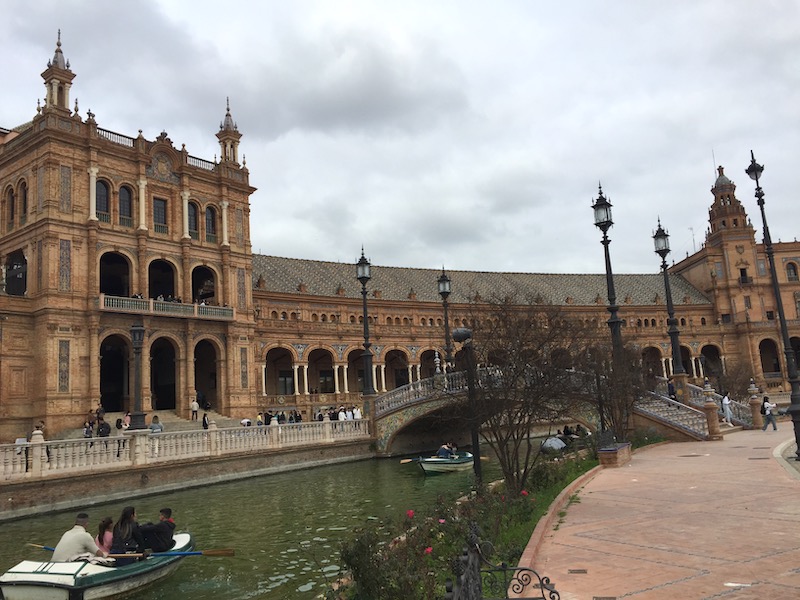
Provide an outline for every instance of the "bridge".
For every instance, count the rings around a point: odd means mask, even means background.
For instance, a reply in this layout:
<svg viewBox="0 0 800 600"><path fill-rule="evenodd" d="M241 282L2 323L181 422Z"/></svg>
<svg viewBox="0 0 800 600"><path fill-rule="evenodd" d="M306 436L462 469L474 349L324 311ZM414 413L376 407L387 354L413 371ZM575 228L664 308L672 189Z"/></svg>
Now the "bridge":
<svg viewBox="0 0 800 600"><path fill-rule="evenodd" d="M375 429L373 433L377 453L382 455L413 452L422 447L436 447L447 437L465 437L465 417L458 413L468 392L466 372L440 374L405 385L380 396L375 401ZM646 392L635 404L633 412L644 419L689 439L706 440L711 438L705 406L709 399L717 405L717 414L722 415L722 395L692 384L687 384L688 397L684 403L669 399L666 379L660 379L655 390ZM750 428L753 424L751 408L748 403L731 400L734 425ZM475 387L479 389L491 386L499 371L495 368L482 368L477 370ZM598 426L598 417L588 402L586 412L572 417ZM573 372L575 385L582 386L586 384L587 374ZM410 438L405 444L400 437L408 429ZM451 436L453 428L457 433Z"/></svg>

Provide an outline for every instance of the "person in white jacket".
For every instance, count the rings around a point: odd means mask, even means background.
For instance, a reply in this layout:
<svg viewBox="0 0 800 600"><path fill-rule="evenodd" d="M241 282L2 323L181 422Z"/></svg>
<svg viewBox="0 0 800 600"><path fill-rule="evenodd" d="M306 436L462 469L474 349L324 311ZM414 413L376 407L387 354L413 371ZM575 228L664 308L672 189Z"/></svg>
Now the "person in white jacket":
<svg viewBox="0 0 800 600"><path fill-rule="evenodd" d="M762 429L764 432L767 428L769 423L772 423L773 429L775 431L777 431L777 424L775 414L775 409L777 408L777 404L769 402L769 397L765 395L763 399L764 417L764 423Z"/></svg>

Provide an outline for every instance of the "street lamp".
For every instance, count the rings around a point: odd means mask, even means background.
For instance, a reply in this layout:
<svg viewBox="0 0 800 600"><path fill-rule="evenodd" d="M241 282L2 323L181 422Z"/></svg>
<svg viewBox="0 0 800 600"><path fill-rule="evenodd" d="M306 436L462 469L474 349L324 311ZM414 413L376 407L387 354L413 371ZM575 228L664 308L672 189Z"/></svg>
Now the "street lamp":
<svg viewBox="0 0 800 600"><path fill-rule="evenodd" d="M135 323L131 328L131 336L134 355L134 402L133 411L131 415L130 430L145 429L145 414L142 410L142 358L141 358L145 329L142 323Z"/></svg>
<svg viewBox="0 0 800 600"><path fill-rule="evenodd" d="M458 328L453 331L453 340L461 344L464 351L466 363L466 374L469 410L469 419L473 460L473 469L476 480L476 487L480 488L482 484L482 473L479 440L479 432L480 422L476 392L476 372L477 368L472 340L472 331L467 328Z"/></svg>
<svg viewBox="0 0 800 600"><path fill-rule="evenodd" d="M362 248L362 255L356 265L357 269L357 280L362 284L363 311L364 351L363 355L364 363L364 377L363 394L367 396L371 396L375 394L372 378L372 362L373 356L370 349L368 317L367 300L367 291L366 286L371 278L370 270L371 266L369 260L365 257L363 247Z"/></svg>
<svg viewBox="0 0 800 600"><path fill-rule="evenodd" d="M615 368L620 368L623 346L621 334L621 320L618 315L619 307L616 303L616 297L609 248L610 240L607 236L607 232L613 224L610 202L604 197L601 186L599 186L599 195L592 206L594 213L595 224L603 233L602 243L604 247L606 279L609 305L607 309L611 315L608 320L612 341L612 359ZM601 431L605 431L604 406L600 395L598 410L599 408L600 426Z"/></svg>
<svg viewBox="0 0 800 600"><path fill-rule="evenodd" d="M657 229L653 236L655 247L655 251L662 259L661 267L663 272L666 296L668 317L667 321L668 327L668 333L671 344L673 367L673 375L681 375L685 374L680 351L678 320L674 317L675 313L667 267L666 256L670 253L669 240L669 235L662 227L659 219Z"/></svg>
<svg viewBox="0 0 800 600"><path fill-rule="evenodd" d="M775 264L773 247L764 208L764 193L760 185L759 179L765 168L755 161L754 154L751 149L751 162L745 172L756 183L755 194L760 211L763 225L763 241L768 259L771 279L778 315L788 374L788 378L791 388L789 413L792 418L795 437L797 445L796 460L800 460L800 380L798 374L795 354L791 345Z"/></svg>
<svg viewBox="0 0 800 600"><path fill-rule="evenodd" d="M441 297L444 311L445 343L445 365L444 372L447 373L453 361L448 312L448 298L451 292L451 280L446 274L443 267L441 276L437 279L438 287L438 292Z"/></svg>

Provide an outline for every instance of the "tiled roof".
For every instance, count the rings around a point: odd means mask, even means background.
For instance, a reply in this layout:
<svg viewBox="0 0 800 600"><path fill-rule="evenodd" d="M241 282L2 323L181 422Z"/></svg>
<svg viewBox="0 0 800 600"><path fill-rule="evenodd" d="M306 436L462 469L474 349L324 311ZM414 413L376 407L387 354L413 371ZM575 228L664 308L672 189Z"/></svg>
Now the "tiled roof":
<svg viewBox="0 0 800 600"><path fill-rule="evenodd" d="M558 305L607 305L606 278L604 274L553 274L446 271L452 282L451 303L465 303L477 293L482 299L510 296L522 301L537 298ZM335 297L340 286L345 298L361 298L361 284L357 281L355 264L349 264L269 256L253 254L253 287L257 288L258 281L263 277L263 291L292 294L300 292L300 283L305 286L305 293L310 296ZM380 299L398 301L441 302L436 281L441 274L439 270L373 266L368 289L372 299L374 291L380 290ZM613 276L618 304L646 305L663 304L665 296L663 277L661 273L647 274L623 274ZM710 305L711 301L700 291L679 275L670 275L671 290L675 304Z"/></svg>

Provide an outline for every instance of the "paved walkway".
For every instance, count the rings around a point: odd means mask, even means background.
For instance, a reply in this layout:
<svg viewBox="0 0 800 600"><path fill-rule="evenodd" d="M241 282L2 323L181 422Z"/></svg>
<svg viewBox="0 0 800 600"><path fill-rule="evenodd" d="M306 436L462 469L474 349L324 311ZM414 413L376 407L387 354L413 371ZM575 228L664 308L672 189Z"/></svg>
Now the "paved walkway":
<svg viewBox="0 0 800 600"><path fill-rule="evenodd" d="M596 471L573 491L579 500L554 510L550 525L535 532L520 566L530 566L554 583L562 600L607 600L629 598L636 600L692 600L696 599L755 600L797 600L800 596L800 475L797 464L782 457L793 457L794 441L791 421L781 421L777 432L756 430L731 433L719 442L668 443L636 451L629 466Z"/></svg>

